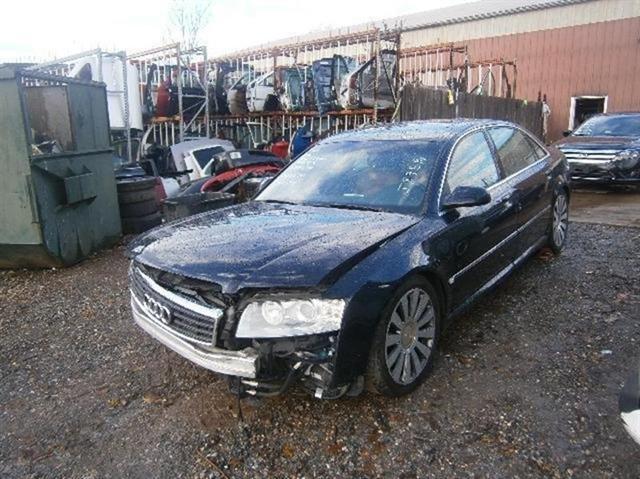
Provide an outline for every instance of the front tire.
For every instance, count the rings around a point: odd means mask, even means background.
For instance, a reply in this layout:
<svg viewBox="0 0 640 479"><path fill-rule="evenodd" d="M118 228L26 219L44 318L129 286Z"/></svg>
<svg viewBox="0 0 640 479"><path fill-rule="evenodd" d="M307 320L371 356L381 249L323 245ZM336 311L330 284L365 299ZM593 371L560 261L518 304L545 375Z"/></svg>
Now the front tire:
<svg viewBox="0 0 640 479"><path fill-rule="evenodd" d="M567 192L562 189L555 197L552 206L552 214L551 229L549 233L549 246L556 255L560 254L566 242L568 232L569 220L569 204Z"/></svg>
<svg viewBox="0 0 640 479"><path fill-rule="evenodd" d="M398 289L385 309L377 326L370 355L368 373L370 384L377 393L389 396L399 396L413 392L426 378L432 369L439 334L440 314L436 291L430 283L424 279L415 277L407 281Z"/></svg>

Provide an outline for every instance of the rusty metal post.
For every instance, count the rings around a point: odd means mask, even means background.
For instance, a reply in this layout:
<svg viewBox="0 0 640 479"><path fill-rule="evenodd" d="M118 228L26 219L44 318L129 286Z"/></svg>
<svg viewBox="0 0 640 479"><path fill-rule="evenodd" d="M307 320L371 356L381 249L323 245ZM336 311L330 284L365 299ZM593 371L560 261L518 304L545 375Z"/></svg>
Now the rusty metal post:
<svg viewBox="0 0 640 479"><path fill-rule="evenodd" d="M395 83L395 92L396 105L399 100L399 97L401 85L400 71L401 67L400 65L401 59L401 39L402 25L400 25L398 32L396 35L396 60Z"/></svg>
<svg viewBox="0 0 640 479"><path fill-rule="evenodd" d="M127 147L127 156L128 162L133 162L132 151L130 117L129 91L128 80L128 72L127 55L125 51L123 51L116 54L120 59L122 64L123 82L123 101L125 134ZM102 54L100 54L100 65L101 63Z"/></svg>
<svg viewBox="0 0 640 479"><path fill-rule="evenodd" d="M207 52L207 47L203 45L202 49L203 61L203 82L205 97L204 103L205 107L204 116L206 137L210 139L210 114L209 91L209 80L208 76L209 66Z"/></svg>
<svg viewBox="0 0 640 479"><path fill-rule="evenodd" d="M379 83L380 61L380 30L379 27L376 31L376 39L374 44L375 56L375 62L374 91L373 114L373 123L377 125L378 115L378 97Z"/></svg>
<svg viewBox="0 0 640 479"><path fill-rule="evenodd" d="M179 136L180 142L184 142L184 127L183 104L182 90L181 59L181 45L178 43L176 46L177 74L176 82L178 91L178 99L179 121Z"/></svg>
<svg viewBox="0 0 640 479"><path fill-rule="evenodd" d="M516 94L517 78L517 66L516 59L514 59L513 64L514 76L513 83L513 87L512 98L517 98Z"/></svg>

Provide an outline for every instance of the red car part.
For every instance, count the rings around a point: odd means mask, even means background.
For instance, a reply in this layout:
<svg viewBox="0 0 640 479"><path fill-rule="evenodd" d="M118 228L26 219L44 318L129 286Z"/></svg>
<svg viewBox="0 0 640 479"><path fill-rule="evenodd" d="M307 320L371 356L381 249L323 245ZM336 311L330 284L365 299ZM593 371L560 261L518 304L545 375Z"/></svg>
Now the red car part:
<svg viewBox="0 0 640 479"><path fill-rule="evenodd" d="M277 156L283 159L287 158L289 147L289 142L283 140L279 140L281 141L276 142L271 145L271 152Z"/></svg>
<svg viewBox="0 0 640 479"><path fill-rule="evenodd" d="M276 173L282 169L277 166L261 164L262 165L251 165L240 168L237 168L226 171L213 177L204 183L201 188L200 192L214 191L218 190L231 181L241 176L249 173L254 174Z"/></svg>
<svg viewBox="0 0 640 479"><path fill-rule="evenodd" d="M157 93L156 106L156 116L161 117L168 116L169 111L170 95L168 82L162 82L158 87Z"/></svg>

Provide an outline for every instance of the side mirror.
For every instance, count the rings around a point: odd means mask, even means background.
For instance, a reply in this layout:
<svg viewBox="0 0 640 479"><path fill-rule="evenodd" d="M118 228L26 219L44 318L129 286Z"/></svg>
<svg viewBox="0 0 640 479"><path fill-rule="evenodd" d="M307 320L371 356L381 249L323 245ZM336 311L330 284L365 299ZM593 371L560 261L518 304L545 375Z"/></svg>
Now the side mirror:
<svg viewBox="0 0 640 479"><path fill-rule="evenodd" d="M570 136L572 132L572 130L566 130L564 131L563 132L563 136L566 137Z"/></svg>
<svg viewBox="0 0 640 479"><path fill-rule="evenodd" d="M489 193L486 189L481 187L459 186L454 189L454 191L447 195L443 200L440 207L444 210L454 209L460 207L478 206L490 203L491 197Z"/></svg>

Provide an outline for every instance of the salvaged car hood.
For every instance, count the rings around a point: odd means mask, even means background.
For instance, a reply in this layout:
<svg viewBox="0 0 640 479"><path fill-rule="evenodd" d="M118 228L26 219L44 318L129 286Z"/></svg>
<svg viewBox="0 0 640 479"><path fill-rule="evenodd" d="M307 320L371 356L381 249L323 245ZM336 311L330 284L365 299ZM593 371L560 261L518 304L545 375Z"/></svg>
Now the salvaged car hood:
<svg viewBox="0 0 640 479"><path fill-rule="evenodd" d="M253 202L198 215L156 229L138 238L130 246L129 255L149 267L220 284L224 292L233 293L244 288L278 287L287 288L312 287L328 285L376 249L387 239L405 230L419 221L417 217L391 213L257 202Z"/></svg>
<svg viewBox="0 0 640 479"><path fill-rule="evenodd" d="M610 150L623 150L629 148L640 148L640 139L633 137L590 136L569 136L555 143L555 146L560 149L597 150L601 149Z"/></svg>

